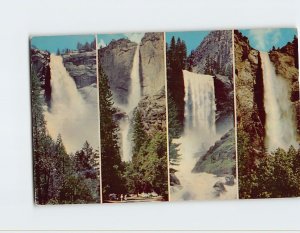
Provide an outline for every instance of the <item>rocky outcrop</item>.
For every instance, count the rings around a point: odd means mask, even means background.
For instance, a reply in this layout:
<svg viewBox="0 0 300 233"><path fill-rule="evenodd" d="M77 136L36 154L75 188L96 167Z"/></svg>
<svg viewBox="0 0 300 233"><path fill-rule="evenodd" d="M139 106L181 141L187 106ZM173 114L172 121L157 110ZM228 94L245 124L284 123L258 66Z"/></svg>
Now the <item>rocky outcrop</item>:
<svg viewBox="0 0 300 233"><path fill-rule="evenodd" d="M63 59L63 62L66 69L74 80L77 86L77 88L81 88L92 84L97 82L96 69L96 51L94 50L95 51L90 51L76 52L65 54L62 55Z"/></svg>
<svg viewBox="0 0 300 233"><path fill-rule="evenodd" d="M218 74L230 77L230 79L233 75L232 66L233 68L233 62L232 39L232 30L221 30L219 31L213 31L208 34L201 43L196 49L193 53L193 57L191 66L193 72L205 74L209 70L213 74Z"/></svg>
<svg viewBox="0 0 300 233"><path fill-rule="evenodd" d="M235 180L234 182L235 177L232 175L226 175L225 178L225 185L232 186L235 184Z"/></svg>
<svg viewBox="0 0 300 233"><path fill-rule="evenodd" d="M214 192L215 196L218 197L223 193L226 192L226 189L223 182L219 181L217 181L214 185L213 187L215 191Z"/></svg>
<svg viewBox="0 0 300 233"><path fill-rule="evenodd" d="M226 76L223 76L218 74L214 76L214 86L215 90L216 106L217 110L216 115L216 119L217 125L219 121L222 122L225 117L229 115L230 115L233 120L234 108L234 97L233 84L230 79Z"/></svg>
<svg viewBox="0 0 300 233"><path fill-rule="evenodd" d="M170 184L171 186L180 185L181 184L179 180L175 174L176 173L171 173L170 171Z"/></svg>
<svg viewBox="0 0 300 233"><path fill-rule="evenodd" d="M165 88L165 65L164 42L164 37L163 33L145 33L145 34L141 41L140 48L140 67L141 73L142 91L143 95L150 95L157 94L160 90Z"/></svg>
<svg viewBox="0 0 300 233"><path fill-rule="evenodd" d="M257 85L257 75L261 67L259 64L259 51L255 50L250 46L248 38L242 35L239 31L235 30L234 35L235 57L235 87L236 93L236 113L237 117L238 127L242 129L252 136L252 142L254 147L258 147L263 145L264 126L260 116L259 111L258 105L262 105L256 103L256 100L259 99L254 93L263 93L263 90L260 89L262 85Z"/></svg>
<svg viewBox="0 0 300 233"><path fill-rule="evenodd" d="M298 60L298 39L295 37L293 41L288 43L284 46L282 48L270 51L270 59L273 63L277 74L286 79L289 85L289 90L290 99L294 107L294 111L296 115L297 121L297 126L298 136L300 133L300 121L299 104L300 106L299 99L299 72L298 65L299 67Z"/></svg>
<svg viewBox="0 0 300 233"><path fill-rule="evenodd" d="M49 52L36 49L31 49L30 51L31 67L32 71L34 71L39 79L41 84L42 92L43 90L42 94L44 97L45 101L48 105L50 104L51 96L51 86L50 79L51 81L50 66L49 67L50 59L50 54Z"/></svg>
<svg viewBox="0 0 300 233"><path fill-rule="evenodd" d="M99 62L103 69L105 73L108 77L111 90L113 93L114 101L119 104L127 104L127 100L129 92L130 84L130 78L132 67L134 54L137 48L137 44L127 39L120 39L118 40L113 40L109 45L98 50L98 56Z"/></svg>
<svg viewBox="0 0 300 233"><path fill-rule="evenodd" d="M208 150L204 156L200 157L192 171L197 173L200 172L205 172L214 174L218 176L231 175L235 175L236 160L235 145L235 134L233 129L232 129L223 136Z"/></svg>
<svg viewBox="0 0 300 233"><path fill-rule="evenodd" d="M160 92L154 95L150 96L144 96L141 100L138 105L137 110L140 111L141 115L143 121L144 129L148 135L151 135L158 131L166 131L166 105L165 92L166 91L162 90Z"/></svg>

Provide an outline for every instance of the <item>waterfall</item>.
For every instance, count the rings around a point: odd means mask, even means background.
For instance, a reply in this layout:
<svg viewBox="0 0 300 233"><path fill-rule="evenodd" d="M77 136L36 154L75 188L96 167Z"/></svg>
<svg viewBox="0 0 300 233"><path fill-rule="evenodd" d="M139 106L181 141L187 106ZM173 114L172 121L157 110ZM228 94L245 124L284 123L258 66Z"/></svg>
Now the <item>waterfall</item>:
<svg viewBox="0 0 300 233"><path fill-rule="evenodd" d="M185 97L184 99L185 103L185 109L184 113L185 117L185 123L184 134L189 137L190 142L195 142L193 148L199 151L200 150L205 152L212 143L214 142L216 134L215 117L215 113L216 109L215 100L214 81L212 76L208 75L198 74L183 70L184 77ZM203 135L205 135L205 137L198 138Z"/></svg>
<svg viewBox="0 0 300 233"><path fill-rule="evenodd" d="M268 53L264 52L260 52L261 59L262 63L263 77L264 93L264 105L266 114L265 131L265 146L269 152L276 150L278 147L282 148L286 150L292 145L297 148L296 134L295 117L292 106L289 96L289 89L287 81L278 75L276 75L275 68L271 62Z"/></svg>
<svg viewBox="0 0 300 233"><path fill-rule="evenodd" d="M215 117L216 108L215 99L214 81L212 76L208 75L192 73L191 72L183 70L185 94L184 100L185 102L185 109L184 113L185 117L184 132L182 137L172 142L179 144L180 161L178 166L173 167L178 171L175 173L181 184L181 188L172 187L171 200L183 200L210 199L215 198L214 194L213 185L219 180L224 181L224 177L216 177L215 175L206 173L193 173L191 172L200 156L203 156L212 145L218 140L218 136L216 132ZM219 198L230 198L235 195L235 187L229 187L227 193Z"/></svg>
<svg viewBox="0 0 300 233"><path fill-rule="evenodd" d="M121 107L126 113L126 116L121 120L119 125L121 130L121 141L122 155L122 159L123 161L127 161L131 160L131 153L132 145L131 138L129 134L130 128L130 120L132 119L133 115L133 111L138 104L141 98L141 88L139 70L139 44L137 44L133 60L133 62L130 79L131 77L131 79L129 91L128 96L128 100L126 105Z"/></svg>
<svg viewBox="0 0 300 233"><path fill-rule="evenodd" d="M50 135L54 138L61 134L66 150L73 153L80 149L86 140L95 148L98 148L98 127L97 100L97 89L95 85L86 87L78 90L73 79L69 74L63 64L62 57L51 54L50 58L51 82L52 93L51 94L51 108L45 112L45 117L47 124L47 129Z"/></svg>
<svg viewBox="0 0 300 233"><path fill-rule="evenodd" d="M138 43L136 49L134 56L131 74L131 82L130 89L128 97L127 106L127 110L128 112L132 112L137 105L138 105L141 95L140 74L139 76L139 49L140 47Z"/></svg>

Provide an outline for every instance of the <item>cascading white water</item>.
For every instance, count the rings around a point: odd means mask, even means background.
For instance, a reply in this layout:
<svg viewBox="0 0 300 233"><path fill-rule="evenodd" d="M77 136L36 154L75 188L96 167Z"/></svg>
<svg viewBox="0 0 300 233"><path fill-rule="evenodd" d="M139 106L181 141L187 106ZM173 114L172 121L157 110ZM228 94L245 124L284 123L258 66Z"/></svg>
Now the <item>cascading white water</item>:
<svg viewBox="0 0 300 233"><path fill-rule="evenodd" d="M292 145L297 148L296 134L295 117L290 99L288 95L288 86L287 82L283 78L276 74L274 65L271 62L268 53L264 52L260 52L263 74L264 96L264 105L266 114L265 131L266 129L265 144L266 147L269 152L276 150L279 147L286 150Z"/></svg>
<svg viewBox="0 0 300 233"><path fill-rule="evenodd" d="M122 160L125 161L130 161L131 157L131 147L132 149L131 140L129 135L130 123L130 119L132 118L132 114L134 109L138 104L141 98L141 88L139 70L139 44L137 44L133 60L133 63L131 73L131 80L128 98L127 103L124 107L123 105L122 108L126 113L127 116L121 120L120 125L121 132L122 154Z"/></svg>
<svg viewBox="0 0 300 233"><path fill-rule="evenodd" d="M194 73L183 70L185 93L185 120L184 133L182 137L173 142L180 144L179 148L179 153L181 157L178 166L173 167L178 171L175 173L181 184L179 190L176 186L172 188L171 199L174 200L190 200L209 199L214 198L214 193L213 185L218 181L224 181L225 177L216 177L215 175L206 173L191 173L200 155L204 155L207 150L215 143L219 137L216 132L215 117L216 108L215 99L214 81L212 76ZM219 198L227 198L235 195L235 189L233 186L227 188L226 194ZM198 157L194 156L197 152Z"/></svg>
<svg viewBox="0 0 300 233"><path fill-rule="evenodd" d="M97 88L93 86L86 87L78 90L73 79L69 74L63 64L62 57L51 54L50 58L51 82L52 93L51 94L51 106L50 110L45 112L45 117L49 134L54 138L61 134L66 150L73 153L82 148L83 143L87 140L94 148L98 148L98 121L97 92Z"/></svg>
<svg viewBox="0 0 300 233"><path fill-rule="evenodd" d="M140 83L139 66L139 49L140 47L138 43L136 49L134 56L131 74L131 81L130 90L128 98L127 109L128 112L132 112L139 102L141 97L141 87Z"/></svg>
<svg viewBox="0 0 300 233"><path fill-rule="evenodd" d="M212 76L193 73L185 70L183 72L184 77L185 95L184 102L185 100L185 123L184 134L191 139L188 140L194 143L193 149L197 151L201 150L201 151L205 152L208 148L215 140L216 135L215 116L216 107L215 103L214 82ZM205 137L198 138L200 135L205 135Z"/></svg>

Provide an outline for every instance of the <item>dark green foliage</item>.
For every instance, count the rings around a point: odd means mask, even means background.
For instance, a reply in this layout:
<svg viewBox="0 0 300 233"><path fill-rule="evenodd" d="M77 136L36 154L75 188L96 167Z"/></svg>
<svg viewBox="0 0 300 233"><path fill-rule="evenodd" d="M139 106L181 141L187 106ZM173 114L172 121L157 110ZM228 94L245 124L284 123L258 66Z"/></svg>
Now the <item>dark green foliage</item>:
<svg viewBox="0 0 300 233"><path fill-rule="evenodd" d="M183 74L182 70L186 69L187 57L187 52L185 42L178 38L176 43L173 36L169 45L167 44L166 60L167 66L167 82L169 97L172 98L175 103L177 111L177 119L180 124L180 130L183 131L184 117L184 85Z"/></svg>
<svg viewBox="0 0 300 233"><path fill-rule="evenodd" d="M192 51L190 56L187 59L187 51L186 47L185 42L178 38L176 43L175 40L174 35L171 40L170 45L167 44L167 52L166 56L167 70L168 102L168 125L169 147L169 156L170 162L175 163L179 160L178 149L179 144L174 143L173 140L174 138L178 138L183 131L184 125L184 81L183 74L182 70L187 69L191 71L193 63L194 55L195 51Z"/></svg>
<svg viewBox="0 0 300 233"><path fill-rule="evenodd" d="M90 43L86 42L85 44L81 44L79 41L77 44L77 50L80 51L92 51L96 49L96 41L95 39Z"/></svg>
<svg viewBox="0 0 300 233"><path fill-rule="evenodd" d="M193 62L195 58L195 50L192 50L190 55L187 57L187 61L186 64L187 62L186 66L188 67L186 67L188 71L192 71Z"/></svg>
<svg viewBox="0 0 300 233"><path fill-rule="evenodd" d="M132 137L133 145L134 145L133 150L132 149L133 154L137 154L140 150L141 146L142 146L146 139L146 133L143 128L143 124L141 116L141 113L137 110L134 115L133 124L133 139Z"/></svg>
<svg viewBox="0 0 300 233"><path fill-rule="evenodd" d="M74 157L72 155L68 155L63 144L61 135L58 135L56 142L47 134L46 125L43 112L43 99L41 95L40 81L38 79L34 69L32 67L31 72L31 84L32 124L32 134L33 154L34 180L35 200L37 204L49 204L72 203L77 203L100 202L99 185L95 185L95 189L91 183L99 182L99 177L95 178L88 178L82 175L75 167ZM96 174L99 173L99 167L97 167L95 162L93 167L89 167L84 164L80 165L82 170L94 169ZM93 152L93 157L97 158L97 152ZM82 150L86 151L86 143Z"/></svg>
<svg viewBox="0 0 300 233"><path fill-rule="evenodd" d="M288 151L278 148L272 155L262 151L254 150L248 134L238 130L238 149L239 193L239 197L243 199L250 198L269 198L292 197L300 196L300 149L297 151L291 146Z"/></svg>
<svg viewBox="0 0 300 233"><path fill-rule="evenodd" d="M166 134L163 132L156 132L155 134L143 141L139 150L136 150L132 158L132 165L128 165L127 169L127 174L130 181L129 187L133 187L132 191L135 193L150 192L155 191L157 194L162 196L166 201L168 198L168 192L167 153L167 145Z"/></svg>
<svg viewBox="0 0 300 233"><path fill-rule="evenodd" d="M124 167L121 161L121 157L119 148L118 143L118 133L119 129L117 123L114 119L114 115L116 111L113 106L112 94L110 89L107 76L99 63L99 92L100 114L100 120L101 124L100 128L101 146L101 155L102 187L102 191L104 200L107 200L110 194L114 193L117 194L125 193L124 182L122 174Z"/></svg>
<svg viewBox="0 0 300 233"><path fill-rule="evenodd" d="M180 126L177 115L177 111L175 103L169 93L168 92L169 97L168 98L168 127L169 147L169 157L170 161L177 161L179 156L177 147L178 149L179 144L174 143L173 140L175 138L179 138L180 136Z"/></svg>
<svg viewBox="0 0 300 233"><path fill-rule="evenodd" d="M61 53L59 49L57 49L57 51L56 55L61 55Z"/></svg>
<svg viewBox="0 0 300 233"><path fill-rule="evenodd" d="M133 193L137 194L145 192L146 193L155 192L160 195L166 200L168 199L168 194L167 151L167 146L166 133L159 131L153 133L153 135L147 135L146 131L143 128L141 113L139 111L135 111L133 122L133 150L132 161L128 162L126 165L124 176L126 179L126 185L128 193Z"/></svg>

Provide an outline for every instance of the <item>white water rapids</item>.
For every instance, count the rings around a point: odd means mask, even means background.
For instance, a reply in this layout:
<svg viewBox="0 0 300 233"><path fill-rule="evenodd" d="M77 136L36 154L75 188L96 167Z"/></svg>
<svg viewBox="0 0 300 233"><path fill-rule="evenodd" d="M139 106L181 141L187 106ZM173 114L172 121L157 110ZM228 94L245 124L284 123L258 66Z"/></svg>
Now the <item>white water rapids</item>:
<svg viewBox="0 0 300 233"><path fill-rule="evenodd" d="M278 75L276 75L275 68L271 62L268 53L264 52L260 52L263 73L264 95L264 105L266 114L265 131L266 129L265 144L266 147L269 152L276 150L279 147L286 150L292 145L296 148L298 147L296 139L295 113L294 114L288 92L288 82Z"/></svg>
<svg viewBox="0 0 300 233"><path fill-rule="evenodd" d="M173 186L171 190L171 200L203 200L216 198L213 187L216 182L219 181L225 182L225 178L206 173L191 173L199 157L195 157L195 153L203 155L221 136L216 134L215 115L216 108L215 99L214 81L212 77L213 76L193 73L185 70L183 72L184 77L185 97L185 122L184 133L182 137L173 142L180 144L179 149L180 158L179 165L174 167L177 171L175 174L181 184L180 186ZM236 197L236 185L233 186L226 186L227 191L218 198L222 199L231 199Z"/></svg>
<svg viewBox="0 0 300 233"><path fill-rule="evenodd" d="M50 58L51 82L52 93L51 94L51 108L45 112L45 117L49 134L55 139L60 134L61 134L63 142L68 153L74 153L82 148L83 144L87 140L95 150L99 147L99 138L98 115L97 86L93 85L78 89L73 79L69 74L63 64L62 57L58 56L52 54Z"/></svg>

